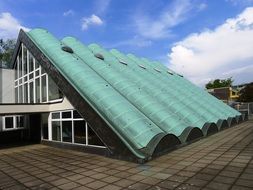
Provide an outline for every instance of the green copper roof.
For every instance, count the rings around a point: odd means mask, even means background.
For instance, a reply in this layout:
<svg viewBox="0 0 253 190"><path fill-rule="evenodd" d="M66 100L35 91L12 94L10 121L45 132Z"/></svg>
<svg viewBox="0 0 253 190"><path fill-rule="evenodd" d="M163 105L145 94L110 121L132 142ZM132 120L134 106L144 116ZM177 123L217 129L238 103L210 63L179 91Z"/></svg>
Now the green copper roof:
<svg viewBox="0 0 253 190"><path fill-rule="evenodd" d="M203 90L197 87L181 76L170 70L160 63L143 58L139 58L132 54L126 55L114 49L109 51L104 49L97 44L93 44L86 46L73 37L67 37L60 41L45 30L41 29L34 29L27 33L30 38L66 79L106 122L110 127L136 156L141 158L152 154L158 143L150 145L150 142L159 135L163 137L170 135L178 137L182 143L186 141L192 130L198 131L204 135L208 135L208 131L205 127L213 125L219 127L219 121L226 121L241 114ZM73 51L73 53L69 53L60 49L64 46L69 46Z"/></svg>

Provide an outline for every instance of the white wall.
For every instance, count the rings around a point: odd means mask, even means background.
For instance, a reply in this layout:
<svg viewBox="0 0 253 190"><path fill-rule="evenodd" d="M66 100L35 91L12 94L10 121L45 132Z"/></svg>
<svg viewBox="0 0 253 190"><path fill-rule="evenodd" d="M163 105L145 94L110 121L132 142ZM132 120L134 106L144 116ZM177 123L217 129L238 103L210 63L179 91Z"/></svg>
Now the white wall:
<svg viewBox="0 0 253 190"><path fill-rule="evenodd" d="M15 103L15 99L14 82L14 78L15 78L14 74L14 70L8 69L4 69L0 68L0 103Z"/></svg>

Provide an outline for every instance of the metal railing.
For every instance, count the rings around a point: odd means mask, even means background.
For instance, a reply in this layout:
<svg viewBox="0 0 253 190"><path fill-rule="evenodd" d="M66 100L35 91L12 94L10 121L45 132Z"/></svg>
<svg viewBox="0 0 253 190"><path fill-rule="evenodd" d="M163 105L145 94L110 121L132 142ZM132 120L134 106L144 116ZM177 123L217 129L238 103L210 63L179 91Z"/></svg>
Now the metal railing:
<svg viewBox="0 0 253 190"><path fill-rule="evenodd" d="M235 102L235 104L234 102L232 106L231 104L232 107L240 112L247 113L249 117L249 118L253 118L253 102L245 103L239 102Z"/></svg>

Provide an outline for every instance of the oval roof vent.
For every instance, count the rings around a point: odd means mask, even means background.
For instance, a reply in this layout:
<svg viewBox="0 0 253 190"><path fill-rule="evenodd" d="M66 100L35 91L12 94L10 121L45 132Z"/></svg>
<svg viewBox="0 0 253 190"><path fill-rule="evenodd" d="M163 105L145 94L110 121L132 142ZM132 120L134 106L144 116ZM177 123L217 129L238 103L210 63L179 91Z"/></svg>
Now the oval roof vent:
<svg viewBox="0 0 253 190"><path fill-rule="evenodd" d="M99 59L104 60L104 58L102 54L98 53L97 52L94 56Z"/></svg>
<svg viewBox="0 0 253 190"><path fill-rule="evenodd" d="M127 62L123 61L124 60L119 60L120 63L126 65L128 65Z"/></svg>
<svg viewBox="0 0 253 190"><path fill-rule="evenodd" d="M157 69L158 68L154 68L154 70L160 73L161 73L161 70Z"/></svg>
<svg viewBox="0 0 253 190"><path fill-rule="evenodd" d="M74 51L72 50L73 49L68 46L62 46L62 48L61 49L66 52L70 53L74 53Z"/></svg>
<svg viewBox="0 0 253 190"><path fill-rule="evenodd" d="M168 74L173 75L173 72L172 72L168 70L167 73L170 73Z"/></svg>
<svg viewBox="0 0 253 190"><path fill-rule="evenodd" d="M144 65L140 64L139 63L139 67L144 68L142 69L146 69L146 67Z"/></svg>

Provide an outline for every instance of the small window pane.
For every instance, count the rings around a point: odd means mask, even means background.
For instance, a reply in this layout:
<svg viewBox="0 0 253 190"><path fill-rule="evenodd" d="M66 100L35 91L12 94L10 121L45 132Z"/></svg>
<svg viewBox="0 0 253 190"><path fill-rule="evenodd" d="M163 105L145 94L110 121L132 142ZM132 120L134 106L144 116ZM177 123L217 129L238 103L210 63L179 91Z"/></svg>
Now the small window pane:
<svg viewBox="0 0 253 190"><path fill-rule="evenodd" d="M38 69L35 73L36 76L39 76L40 75L40 71Z"/></svg>
<svg viewBox="0 0 253 190"><path fill-rule="evenodd" d="M58 87L55 83L51 78L52 77L48 77L48 93L49 99L50 101L55 100L62 98L62 95Z"/></svg>
<svg viewBox="0 0 253 190"><path fill-rule="evenodd" d="M59 141L61 141L61 132L60 121L52 121L52 140Z"/></svg>
<svg viewBox="0 0 253 190"><path fill-rule="evenodd" d="M5 117L5 127L6 129L10 129L14 128L13 121L13 117Z"/></svg>
<svg viewBox="0 0 253 190"><path fill-rule="evenodd" d="M44 75L43 77L42 75L41 82L42 83L41 86L42 100L42 102L46 102L47 100L47 92L46 79L46 75Z"/></svg>
<svg viewBox="0 0 253 190"><path fill-rule="evenodd" d="M24 103L28 103L28 83L25 83L24 86Z"/></svg>
<svg viewBox="0 0 253 190"><path fill-rule="evenodd" d="M48 139L48 118L49 114L42 114L42 138L44 139Z"/></svg>
<svg viewBox="0 0 253 190"><path fill-rule="evenodd" d="M29 53L29 73L33 71L34 71L34 67L33 56L32 57L31 53Z"/></svg>
<svg viewBox="0 0 253 190"><path fill-rule="evenodd" d="M88 124L88 144L91 145L104 146L104 145L100 139L90 127Z"/></svg>
<svg viewBox="0 0 253 190"><path fill-rule="evenodd" d="M35 97L36 103L38 103L40 102L40 78L37 78L35 81L35 85L36 99Z"/></svg>
<svg viewBox="0 0 253 190"><path fill-rule="evenodd" d="M46 73L44 69L43 68L42 66L41 69L41 74L42 74Z"/></svg>
<svg viewBox="0 0 253 190"><path fill-rule="evenodd" d="M28 73L27 62L27 50L25 46L23 46L23 59L24 65L25 73Z"/></svg>
<svg viewBox="0 0 253 190"><path fill-rule="evenodd" d="M30 90L29 88L30 94L30 103L34 103L34 91L33 82L31 82L30 81L29 86Z"/></svg>
<svg viewBox="0 0 253 190"><path fill-rule="evenodd" d="M23 76L22 67L23 63L22 65L22 60L21 53L18 58L19 60L19 78Z"/></svg>
<svg viewBox="0 0 253 190"><path fill-rule="evenodd" d="M82 118L82 117L75 109L73 112L73 118Z"/></svg>
<svg viewBox="0 0 253 190"><path fill-rule="evenodd" d="M85 144L86 144L86 134L85 125L85 121L74 121L74 143Z"/></svg>
<svg viewBox="0 0 253 190"><path fill-rule="evenodd" d="M19 87L19 103L23 103L23 86L19 86L18 89Z"/></svg>
<svg viewBox="0 0 253 190"><path fill-rule="evenodd" d="M34 73L30 73L32 74L29 74L29 80L34 78Z"/></svg>
<svg viewBox="0 0 253 190"><path fill-rule="evenodd" d="M62 121L62 138L63 142L72 142L72 121Z"/></svg>
<svg viewBox="0 0 253 190"><path fill-rule="evenodd" d="M67 111L69 112L62 112L62 118L72 118L71 113L71 111Z"/></svg>
<svg viewBox="0 0 253 190"><path fill-rule="evenodd" d="M38 60L37 62L35 59L35 69L39 68Z"/></svg>
<svg viewBox="0 0 253 190"><path fill-rule="evenodd" d="M55 112L57 113L52 113L52 119L60 119L60 112Z"/></svg>

